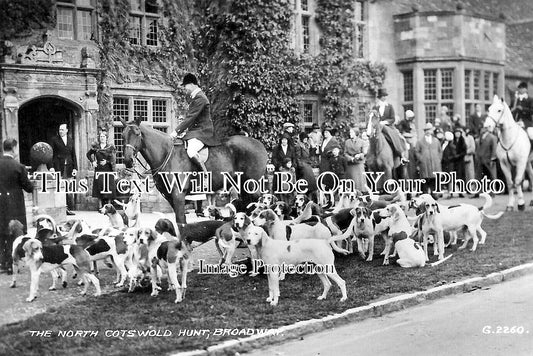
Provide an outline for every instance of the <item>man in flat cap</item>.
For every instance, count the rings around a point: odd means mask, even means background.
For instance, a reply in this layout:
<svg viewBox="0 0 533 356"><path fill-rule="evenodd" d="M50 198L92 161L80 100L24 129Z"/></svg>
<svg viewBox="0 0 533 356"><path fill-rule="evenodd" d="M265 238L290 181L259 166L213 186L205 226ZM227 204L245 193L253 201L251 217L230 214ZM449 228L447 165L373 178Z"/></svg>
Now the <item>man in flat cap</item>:
<svg viewBox="0 0 533 356"><path fill-rule="evenodd" d="M195 164L201 167L204 172L207 172L204 162L200 159L198 153L205 145L212 146L219 144L218 140L214 136L214 129L210 114L210 103L205 94L198 85L198 81L195 75L189 73L184 76L182 84L191 100L187 113L185 118L171 134L171 137L174 138L186 131L183 139L187 141L187 154Z"/></svg>
<svg viewBox="0 0 533 356"><path fill-rule="evenodd" d="M516 122L522 122L525 128L532 127L533 125L532 115L533 113L533 98L528 97L528 84L525 82L521 82L518 86L518 91L515 98L515 105L512 111Z"/></svg>

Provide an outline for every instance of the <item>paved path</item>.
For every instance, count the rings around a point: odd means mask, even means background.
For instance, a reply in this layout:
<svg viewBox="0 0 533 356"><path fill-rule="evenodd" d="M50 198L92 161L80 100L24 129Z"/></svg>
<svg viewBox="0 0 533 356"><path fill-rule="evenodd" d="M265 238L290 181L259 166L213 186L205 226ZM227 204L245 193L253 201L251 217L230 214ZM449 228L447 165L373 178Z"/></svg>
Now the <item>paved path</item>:
<svg viewBox="0 0 533 356"><path fill-rule="evenodd" d="M286 343L246 354L252 356L320 356L393 355L397 356L436 355L478 355L482 356L501 355L525 356L533 354L533 274L521 278L472 292L448 297L393 313L306 336L299 340Z"/></svg>

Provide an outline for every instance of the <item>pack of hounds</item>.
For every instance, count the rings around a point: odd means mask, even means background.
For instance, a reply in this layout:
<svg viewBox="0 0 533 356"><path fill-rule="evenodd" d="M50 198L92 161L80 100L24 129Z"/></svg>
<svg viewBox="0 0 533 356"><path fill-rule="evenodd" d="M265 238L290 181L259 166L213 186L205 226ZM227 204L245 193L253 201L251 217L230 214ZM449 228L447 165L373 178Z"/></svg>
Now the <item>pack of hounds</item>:
<svg viewBox="0 0 533 356"><path fill-rule="evenodd" d="M463 250L472 239L471 252L485 242L487 235L481 226L483 218L498 219L504 212L491 215L485 212L493 204L489 194L482 194L486 204L479 208L471 204L443 205L434 200L431 195L423 194L409 201L402 192L392 195L366 195L356 192L341 195L336 205L325 209L302 195L296 196L294 206L289 206L271 194L264 194L257 202L246 205L238 197L222 208L211 206L204 210L205 220L184 224L177 224L162 216L153 227L143 227L140 220L140 194L132 195L127 204L122 204L123 211L117 211L112 204L106 204L100 211L108 220L105 227L91 228L85 221L78 219L57 223L50 216L41 215L36 218L37 231L35 236L24 235L21 223L15 220L10 222L9 231L15 239L13 246L13 277L11 287L15 287L20 264L25 263L30 269L30 292L27 301L32 302L37 296L40 273L50 272L53 276L51 290L56 290L56 280L61 279L63 288L67 285L67 266L72 266L84 286L82 294L86 294L90 284L94 285L96 297L101 294L96 261L102 261L116 270L115 287L127 286L130 292L150 280L152 296L157 296L161 290L161 278L167 275L169 288L175 292L175 303L183 301L187 287L187 275L192 269L192 249L213 239L220 258L219 266L230 266L235 252L238 247L249 248L252 262L260 259L266 265L294 265L309 263L333 267L317 274L324 287L319 299L325 299L333 281L341 289L341 301L347 300L346 283L335 270L335 255L347 255L355 252L366 262L374 259L374 242L376 237L383 239L383 265L388 265L391 257L398 256L396 263L403 268L424 267L429 260L428 245L433 244L433 254L439 258L431 266L441 263L452 255L445 256L445 246L456 244L459 233L465 242L458 248ZM267 274L269 290L267 302L276 306L280 297L279 282L285 278L284 273L268 270ZM412 209L416 211L414 215L406 215ZM450 235L446 245L444 235Z"/></svg>

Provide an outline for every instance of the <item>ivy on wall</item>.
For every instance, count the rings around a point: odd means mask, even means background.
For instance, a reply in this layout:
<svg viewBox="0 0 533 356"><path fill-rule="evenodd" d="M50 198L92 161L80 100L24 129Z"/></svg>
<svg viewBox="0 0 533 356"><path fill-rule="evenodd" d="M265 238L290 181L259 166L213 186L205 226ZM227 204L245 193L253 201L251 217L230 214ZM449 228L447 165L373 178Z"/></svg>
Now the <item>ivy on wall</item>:
<svg viewBox="0 0 533 356"><path fill-rule="evenodd" d="M324 117L333 127L346 130L349 124L354 122L357 111L357 95L359 89L374 91L381 86L385 75L385 66L355 59L353 35L354 3L350 0L317 0L316 20L321 29L320 52L317 56L298 56L290 44L290 37L294 5L292 0L235 0L222 11L218 6L217 11L207 12L205 24L199 28L197 37L203 39L198 52L199 69L212 89L212 98L215 123L223 123L223 127L233 126L245 130L271 148L276 144L284 122L299 123L301 115L298 100L300 94L316 94L320 99Z"/></svg>
<svg viewBox="0 0 533 356"><path fill-rule="evenodd" d="M0 41L12 39L15 37L31 37L37 32L48 29L54 29L56 18L55 4L55 0L18 0L16 1L0 0Z"/></svg>
<svg viewBox="0 0 533 356"><path fill-rule="evenodd" d="M132 45L129 40L130 0L98 0L97 5L99 35L97 41L102 72L99 82L98 98L100 106L98 128L109 129L112 124L112 84L141 83L172 88L176 104L174 111L177 116L186 110L186 102L180 79L191 70L199 75L200 83L210 99L215 128L218 135L225 136L243 129L260 140L269 148L274 147L285 122L299 123L301 117L298 95L313 94L319 97L324 119L335 127L344 129L353 121L358 110L357 94L359 90L375 91L383 83L385 72L383 65L355 59L353 36L354 0L316 0L316 21L321 30L319 55L297 55L291 46L294 0L159 0L161 18L158 28L159 47ZM21 33L33 28L55 28L55 8L53 0L23 0L19 3L6 1L14 12L5 23L26 19L12 28ZM3 36L15 36L15 32ZM28 15L29 10L36 12Z"/></svg>

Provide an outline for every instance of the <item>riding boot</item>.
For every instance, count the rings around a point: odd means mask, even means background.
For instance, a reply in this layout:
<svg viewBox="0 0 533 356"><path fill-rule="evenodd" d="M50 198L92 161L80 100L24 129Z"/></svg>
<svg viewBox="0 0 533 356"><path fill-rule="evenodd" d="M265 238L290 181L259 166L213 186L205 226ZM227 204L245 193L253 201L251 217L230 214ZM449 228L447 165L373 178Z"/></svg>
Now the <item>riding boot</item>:
<svg viewBox="0 0 533 356"><path fill-rule="evenodd" d="M195 156L191 157L191 160L199 166L200 166L204 173L207 173L207 170L205 165L200 159L200 157L197 153Z"/></svg>

